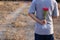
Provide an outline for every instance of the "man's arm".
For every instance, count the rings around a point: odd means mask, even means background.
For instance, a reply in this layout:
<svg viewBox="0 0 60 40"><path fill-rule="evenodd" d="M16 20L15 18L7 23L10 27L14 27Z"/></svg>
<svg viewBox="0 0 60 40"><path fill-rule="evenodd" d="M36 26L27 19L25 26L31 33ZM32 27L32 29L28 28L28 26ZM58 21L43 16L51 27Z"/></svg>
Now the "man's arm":
<svg viewBox="0 0 60 40"><path fill-rule="evenodd" d="M43 25L47 23L42 22L45 20L41 20L39 19L33 14L28 13L29 16L34 20L39 23Z"/></svg>
<svg viewBox="0 0 60 40"><path fill-rule="evenodd" d="M34 14L36 10L36 0L33 0L28 12L28 14L32 19L41 24L45 24L46 23L42 22L46 20L41 20L37 18Z"/></svg>
<svg viewBox="0 0 60 40"><path fill-rule="evenodd" d="M59 13L58 4L55 0L54 5L54 9L52 14L52 18L55 19L57 19L59 17Z"/></svg>

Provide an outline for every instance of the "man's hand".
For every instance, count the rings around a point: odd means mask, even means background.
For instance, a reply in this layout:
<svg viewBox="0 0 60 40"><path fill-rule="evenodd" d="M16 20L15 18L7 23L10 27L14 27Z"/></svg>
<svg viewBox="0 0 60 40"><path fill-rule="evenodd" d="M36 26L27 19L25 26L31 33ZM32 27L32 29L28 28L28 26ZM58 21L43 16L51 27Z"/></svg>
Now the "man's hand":
<svg viewBox="0 0 60 40"><path fill-rule="evenodd" d="M46 20L41 20L40 24L44 25L48 22Z"/></svg>
<svg viewBox="0 0 60 40"><path fill-rule="evenodd" d="M37 18L36 17L34 14L28 14L29 16L37 22L43 25L47 23L47 21L45 20L41 20Z"/></svg>

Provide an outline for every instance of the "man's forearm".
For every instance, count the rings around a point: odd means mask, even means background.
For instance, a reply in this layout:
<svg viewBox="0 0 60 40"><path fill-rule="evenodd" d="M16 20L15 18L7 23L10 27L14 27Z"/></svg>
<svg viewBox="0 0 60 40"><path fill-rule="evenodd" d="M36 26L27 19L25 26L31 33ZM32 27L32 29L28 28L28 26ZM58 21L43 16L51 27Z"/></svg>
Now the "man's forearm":
<svg viewBox="0 0 60 40"><path fill-rule="evenodd" d="M39 23L42 21L37 18L36 17L34 14L28 14L32 19Z"/></svg>

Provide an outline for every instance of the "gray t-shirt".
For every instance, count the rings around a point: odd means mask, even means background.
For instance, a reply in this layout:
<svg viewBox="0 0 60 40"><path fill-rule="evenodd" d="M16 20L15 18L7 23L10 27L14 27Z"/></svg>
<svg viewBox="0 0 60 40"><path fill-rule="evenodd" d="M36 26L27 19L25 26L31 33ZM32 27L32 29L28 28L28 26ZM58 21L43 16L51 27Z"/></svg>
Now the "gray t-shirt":
<svg viewBox="0 0 60 40"><path fill-rule="evenodd" d="M41 10L45 7L47 7L49 9L48 12L46 20L47 20L47 24L43 25L42 25L37 22L36 21L35 28L35 33L42 35L47 35L55 33L53 31L53 23L52 16L59 16L58 5L56 1L54 0L33 0L30 7L28 12L31 14L35 13L36 11L36 17L41 20L43 20L43 10Z"/></svg>

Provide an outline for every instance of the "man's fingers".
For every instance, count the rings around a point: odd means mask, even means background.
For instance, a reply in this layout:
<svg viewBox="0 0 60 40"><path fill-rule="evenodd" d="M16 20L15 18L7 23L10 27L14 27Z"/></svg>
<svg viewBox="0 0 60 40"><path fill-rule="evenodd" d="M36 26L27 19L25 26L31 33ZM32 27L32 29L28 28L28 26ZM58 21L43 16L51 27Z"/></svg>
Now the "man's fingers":
<svg viewBox="0 0 60 40"><path fill-rule="evenodd" d="M43 25L44 25L48 22L46 20L42 20L41 23Z"/></svg>

